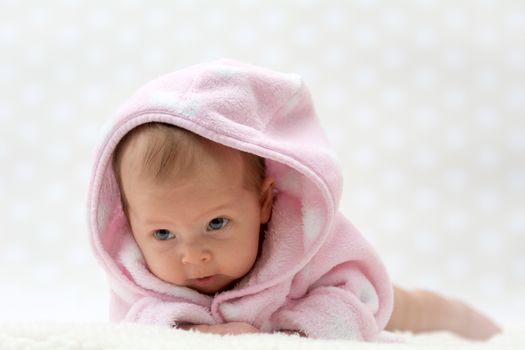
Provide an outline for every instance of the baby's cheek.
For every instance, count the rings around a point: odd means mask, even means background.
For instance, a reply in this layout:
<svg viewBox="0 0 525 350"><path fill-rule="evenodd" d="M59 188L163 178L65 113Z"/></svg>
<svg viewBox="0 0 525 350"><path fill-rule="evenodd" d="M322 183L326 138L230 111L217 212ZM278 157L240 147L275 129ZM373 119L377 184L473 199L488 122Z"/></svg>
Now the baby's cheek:
<svg viewBox="0 0 525 350"><path fill-rule="evenodd" d="M174 284L181 284L184 280L183 275L180 268L174 259L168 256L163 256L159 257L154 255L147 259L148 267L153 274L160 279L166 282Z"/></svg>

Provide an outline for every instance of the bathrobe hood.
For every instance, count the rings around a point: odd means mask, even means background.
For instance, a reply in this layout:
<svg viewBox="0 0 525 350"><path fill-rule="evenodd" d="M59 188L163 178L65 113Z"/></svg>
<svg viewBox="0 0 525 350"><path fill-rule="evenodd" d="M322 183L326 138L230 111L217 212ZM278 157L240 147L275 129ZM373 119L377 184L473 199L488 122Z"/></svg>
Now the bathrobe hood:
<svg viewBox="0 0 525 350"><path fill-rule="evenodd" d="M281 73L228 59L191 66L160 77L145 85L126 101L109 122L95 161L88 202L92 248L108 275L112 292L111 319L175 325L182 323L199 323L214 324L233 321L249 322L266 331L295 328L315 337L345 337L371 339L386 325L392 308L392 292L390 282L383 265L365 239L338 211L342 188L342 176L334 154L316 116L310 93L299 75ZM148 122L161 122L176 125L223 145L266 158L267 173L275 178L275 201L262 248L262 254L250 272L233 289L210 296L162 281L150 273L133 239L122 208L119 190L111 164L114 150L119 141L133 128ZM336 331L314 331L309 328L320 328L297 320L309 316L297 303L332 285L340 287L342 282L356 299L346 298L342 304L349 305L346 321L352 330L345 330L339 325Z"/></svg>

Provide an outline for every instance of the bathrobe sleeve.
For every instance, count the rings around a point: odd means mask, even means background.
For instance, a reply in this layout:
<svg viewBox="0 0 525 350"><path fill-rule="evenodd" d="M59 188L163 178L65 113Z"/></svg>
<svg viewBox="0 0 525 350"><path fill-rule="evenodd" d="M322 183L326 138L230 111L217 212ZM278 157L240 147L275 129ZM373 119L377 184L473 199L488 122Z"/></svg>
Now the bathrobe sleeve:
<svg viewBox="0 0 525 350"><path fill-rule="evenodd" d="M303 297L296 299L292 299L273 315L276 330L288 330L299 331L312 338L373 340L385 325L379 323L376 317L379 305L379 298L373 286L359 269L354 262L348 262L337 266L314 283Z"/></svg>
<svg viewBox="0 0 525 350"><path fill-rule="evenodd" d="M211 325L216 323L208 309L196 304L181 302L169 302L150 297L144 297L133 304L125 316L124 321L152 324L157 324L175 327L182 324L206 324Z"/></svg>

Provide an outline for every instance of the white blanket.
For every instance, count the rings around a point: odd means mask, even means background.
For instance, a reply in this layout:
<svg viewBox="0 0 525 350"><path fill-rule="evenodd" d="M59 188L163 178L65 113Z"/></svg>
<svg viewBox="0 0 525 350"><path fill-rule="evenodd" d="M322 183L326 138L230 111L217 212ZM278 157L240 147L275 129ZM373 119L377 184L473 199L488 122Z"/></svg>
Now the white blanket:
<svg viewBox="0 0 525 350"><path fill-rule="evenodd" d="M474 342L465 340L447 333L437 333L418 335L406 333L399 334L405 343L359 343L348 341L317 340L302 338L294 335L276 334L250 334L234 336L233 335L223 336L134 324L78 323L20 323L0 324L0 349L4 350L33 349L37 350L50 349L54 350L71 349L94 350L102 349L106 350L165 349L205 349L222 350L295 349L321 350L332 349L393 349L397 350L434 349L525 349L525 323L506 324L504 333L495 337L487 342Z"/></svg>

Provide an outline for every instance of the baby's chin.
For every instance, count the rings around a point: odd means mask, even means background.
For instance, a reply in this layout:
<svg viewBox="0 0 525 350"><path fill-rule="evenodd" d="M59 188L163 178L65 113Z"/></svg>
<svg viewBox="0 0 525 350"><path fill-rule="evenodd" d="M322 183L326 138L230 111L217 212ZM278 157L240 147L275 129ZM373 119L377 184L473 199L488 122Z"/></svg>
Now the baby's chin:
<svg viewBox="0 0 525 350"><path fill-rule="evenodd" d="M216 294L230 290L234 287L241 278L236 279L232 279L232 277L223 275L214 275L215 280L208 284L207 283L199 284L198 282L190 281L187 286L188 287L201 293L207 295L212 296Z"/></svg>

